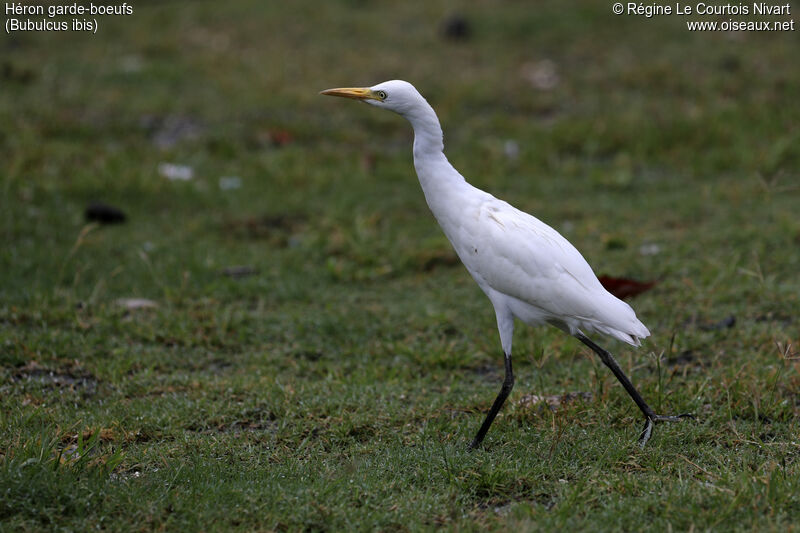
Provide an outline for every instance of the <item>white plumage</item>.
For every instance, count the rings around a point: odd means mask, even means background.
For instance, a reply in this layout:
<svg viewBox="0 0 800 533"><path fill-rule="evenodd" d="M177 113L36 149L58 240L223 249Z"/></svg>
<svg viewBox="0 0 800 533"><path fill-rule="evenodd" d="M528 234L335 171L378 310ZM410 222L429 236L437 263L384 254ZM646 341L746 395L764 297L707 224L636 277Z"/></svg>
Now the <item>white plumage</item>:
<svg viewBox="0 0 800 533"><path fill-rule="evenodd" d="M396 112L408 119L415 132L413 151L415 168L429 207L466 268L493 304L506 362L506 381L472 445L478 446L513 386L511 359L514 318L531 325L550 324L574 336L592 348L611 369L645 414L646 422L640 441L642 445L649 439L653 421L673 421L679 418L657 415L649 408L610 354L589 340L584 334L595 332L605 334L635 346L650 333L630 306L605 290L586 261L573 245L547 224L499 199L469 184L449 162L443 152L443 136L439 121L433 109L412 85L404 81L392 80L367 88L329 89L321 94L353 98Z"/></svg>
<svg viewBox="0 0 800 533"><path fill-rule="evenodd" d="M573 335L580 332L601 332L633 345L639 345L639 339L649 336L649 331L637 318L630 306L609 293L600 283L583 257L570 243L554 230L534 217L464 183L465 190L453 193L453 206L461 204L462 208L445 208L444 212L433 212L470 273L492 302L499 314L508 313L530 325L549 323ZM458 196L471 197L473 201L464 201ZM510 340L503 339L510 352Z"/></svg>

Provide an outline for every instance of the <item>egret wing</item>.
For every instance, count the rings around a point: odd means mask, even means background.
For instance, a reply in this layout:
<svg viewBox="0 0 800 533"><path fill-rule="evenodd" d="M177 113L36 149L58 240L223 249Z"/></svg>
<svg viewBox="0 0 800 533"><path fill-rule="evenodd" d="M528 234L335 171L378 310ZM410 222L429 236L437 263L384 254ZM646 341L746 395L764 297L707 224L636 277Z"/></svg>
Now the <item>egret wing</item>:
<svg viewBox="0 0 800 533"><path fill-rule="evenodd" d="M540 309L546 315L569 324L576 323L607 333L609 329L618 329L626 335L646 336L646 330L629 306L606 291L601 285L588 263L573 245L547 224L503 201L487 195L475 208L471 216L464 216L459 239L462 244L458 252L471 272L478 275L492 289Z"/></svg>

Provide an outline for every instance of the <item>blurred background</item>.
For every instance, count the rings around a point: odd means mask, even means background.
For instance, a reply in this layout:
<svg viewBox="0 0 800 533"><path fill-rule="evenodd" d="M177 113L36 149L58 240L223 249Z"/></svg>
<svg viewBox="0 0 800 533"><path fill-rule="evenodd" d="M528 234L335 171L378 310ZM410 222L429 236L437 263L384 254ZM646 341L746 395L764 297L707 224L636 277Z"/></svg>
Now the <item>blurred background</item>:
<svg viewBox="0 0 800 533"><path fill-rule="evenodd" d="M710 454L747 445L722 427L733 422L745 439L776 438L782 445L768 448L773 466L791 454L800 383L796 361L800 252L800 80L798 32L689 32L686 20L790 20L794 17L614 16L611 2L507 1L139 1L130 15L97 17L98 32L17 32L0 38L0 366L4 375L1 455L8 465L47 434L58 451L74 444L81 427L108 430L98 446L126 453L115 473L143 492L123 505L147 506L150 526L197 519L189 503L163 486L193 487L174 464L194 464L187 457L250 456L254 445L269 468L242 460L220 475L264 475L252 486L265 491L251 502L228 495L237 506L264 505L267 511L242 527L345 527L349 499L367 497L346 483L363 468L340 457L361 449L367 456L400 434L401 443L465 441L500 383L502 367L492 312L428 212L412 167L410 126L399 117L363 105L317 95L323 89L404 79L414 84L440 115L449 160L472 183L551 224L581 250L597 273L653 284L631 304L655 335L640 353L620 355L626 370L637 369L645 396L663 398L672 411L701 413L709 423L673 428L659 442L683 443L675 435L687 432ZM518 394L595 391L587 419L609 416L615 430L578 429L576 411L567 411L565 441L592 430L571 452L596 457L588 442L633 438L638 420L610 375L557 330L518 328ZM480 469L435 497L414 477L398 482L406 500L377 489L372 497L401 503L371 526L390 527L395 512L418 513L424 499L444 523L459 524L447 510L453 505L482 522L498 504L539 490L564 496L579 472L550 479L514 464L500 474ZM512 404L507 415L520 424L494 423L498 443L547 450L564 427ZM25 485L92 502L93 485L78 475L36 485L23 473L16 480L6 515L44 524L47 506L26 508ZM629 491L631 495L672 493L687 506L702 500L678 485L662 488L658 466L644 465L654 484ZM318 472L328 472L332 491L303 496ZM715 505L699 506L696 523L713 528ZM151 502L164 489L174 515ZM317 521L317 501L329 501L333 513ZM581 490L561 499L566 517ZM280 475L299 476L306 480L294 489ZM628 475L614 461L609 480ZM208 523L232 525L223 511ZM744 466L731 469L731 493ZM387 460L386 477L404 469ZM667 384L650 371L668 368ZM295 489L294 499L275 496Z"/></svg>
<svg viewBox="0 0 800 533"><path fill-rule="evenodd" d="M336 225L373 217L423 218L418 235L385 227L390 234L375 240L377 272L367 272L334 257L330 267L346 276L371 276L402 267L402 240L412 249L425 237L448 249L427 214L410 165L410 128L395 116L319 97L319 89L373 84L398 77L414 83L441 115L449 157L472 182L537 213L554 224L588 214L575 198L590 197L595 213L607 202L611 211L601 225L610 231L622 224L648 224L625 213L666 194L656 214L661 220L638 238L663 240L666 231L687 252L703 237L682 231L710 222L719 232L704 238L739 242L760 249L763 224L782 227L794 239L798 231L795 213L771 208L760 221L747 203L797 184L798 149L798 32L688 32L683 17L615 16L610 5L579 1L567 9L557 2L433 2L407 5L366 2L226 2L138 2L132 15L99 17L97 34L20 32L4 36L2 70L3 225L7 246L3 254L7 299L72 286L75 299L89 299L99 276L111 295L149 291L136 283L137 272L154 268L168 285L179 284L183 263L224 267L208 249L229 245L230 260L270 267L269 247L233 244L238 236L264 233L299 246L294 255L319 263L333 254L319 254L337 238ZM86 237L91 257L66 258L85 223L84 211L93 202L107 203L128 215L128 227ZM52 261L61 265L60 280L42 268ZM193 267L191 285L208 281ZM143 251L151 256L150 266L136 258ZM641 185L649 188L640 194L624 194Z"/></svg>
<svg viewBox="0 0 800 533"><path fill-rule="evenodd" d="M267 256L276 248L248 238L285 241L298 261L324 264L345 277L373 277L402 268L425 242L451 259L447 245L428 216L410 164L410 128L395 116L317 96L327 87L369 85L395 77L413 82L441 115L448 156L471 182L538 214L555 226L608 209L593 228L565 226L615 244L614 236L600 235L629 224L639 227L638 241L671 239L685 258L692 249L708 251L706 238L723 254L739 243L766 257L764 227L784 230L785 245L798 237L795 213L774 206L757 215L749 203L797 186L798 149L798 32L688 32L683 17L615 16L608 5L580 1L566 9L558 2L429 2L424 5L357 1L276 3L138 2L132 15L99 17L97 34L21 32L3 36L2 123L4 262L4 297L16 299L62 287L78 300L96 297L98 277L108 295L150 292L142 272L154 269L168 286L180 285L185 264L195 265L187 291L211 281L202 274L231 262L255 263L268 272L279 259ZM85 209L94 202L109 204L128 216L126 227L85 236L83 254L70 253L85 222ZM387 232L365 246L375 252L374 267L331 253L337 239L349 241L356 220ZM398 230L390 221L419 218L420 225ZM45 264L59 263L58 280ZM714 225L714 232L696 233L705 224ZM225 257L211 251L227 246Z"/></svg>

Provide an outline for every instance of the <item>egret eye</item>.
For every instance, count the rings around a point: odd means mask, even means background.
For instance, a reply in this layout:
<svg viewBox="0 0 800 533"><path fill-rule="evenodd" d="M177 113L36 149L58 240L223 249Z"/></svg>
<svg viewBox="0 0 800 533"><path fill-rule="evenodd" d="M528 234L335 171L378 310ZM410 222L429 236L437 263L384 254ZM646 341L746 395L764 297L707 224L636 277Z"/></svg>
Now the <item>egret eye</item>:
<svg viewBox="0 0 800 533"><path fill-rule="evenodd" d="M377 91L377 96L381 99L379 100L384 100L387 98L387 94L385 91L381 90L379 91Z"/></svg>

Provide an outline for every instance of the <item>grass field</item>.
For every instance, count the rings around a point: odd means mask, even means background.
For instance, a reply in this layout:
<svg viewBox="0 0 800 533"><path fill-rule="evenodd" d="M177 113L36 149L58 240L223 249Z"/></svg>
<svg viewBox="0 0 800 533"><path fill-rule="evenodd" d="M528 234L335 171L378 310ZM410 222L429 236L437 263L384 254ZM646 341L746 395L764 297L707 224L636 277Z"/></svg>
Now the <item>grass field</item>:
<svg viewBox="0 0 800 533"><path fill-rule="evenodd" d="M797 61L800 32L689 33L681 17L614 16L609 2L514 2L234 2L136 2L130 16L100 18L98 34L40 33L5 35L0 43L0 374L0 531L75 530L484 530L791 530L800 522L800 277L800 72ZM645 450L636 445L641 415L610 372L581 344L554 329L517 327L514 361L517 385L480 451L465 450L502 382L502 356L491 306L461 265L429 213L412 168L410 127L396 115L316 94L328 87L370 85L390 78L406 78L419 88L441 115L448 157L470 181L551 224L580 249L597 273L659 282L630 302L654 334L638 349L603 340L658 412L695 412L697 421L659 426ZM116 206L128 215L123 225L87 223L84 208L97 200ZM443 38L441 24L457 11L472 30L462 39ZM194 178L172 181L161 175L162 163L189 166ZM582 397L552 410L532 397L571 394ZM131 309L131 298L147 299L156 306Z"/></svg>

